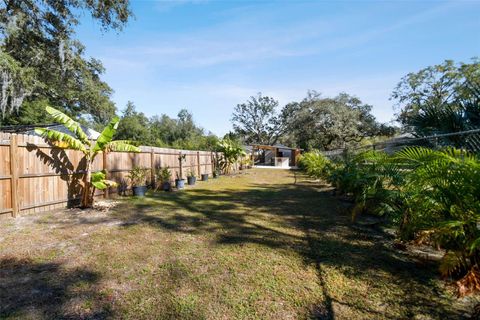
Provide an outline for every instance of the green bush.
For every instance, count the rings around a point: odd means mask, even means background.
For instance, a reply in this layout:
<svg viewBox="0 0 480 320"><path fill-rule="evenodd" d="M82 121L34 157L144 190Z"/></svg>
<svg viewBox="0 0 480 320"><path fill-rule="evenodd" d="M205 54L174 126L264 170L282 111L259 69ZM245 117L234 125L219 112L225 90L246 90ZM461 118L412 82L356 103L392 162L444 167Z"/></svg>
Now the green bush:
<svg viewBox="0 0 480 320"><path fill-rule="evenodd" d="M353 220L358 215L362 213L367 212L381 216L389 216L394 220L398 217L400 208L402 202L399 190L403 178L398 166L383 152L369 151L354 156L347 154L342 161L335 163L329 173L328 180L340 193L352 196L355 203L352 213Z"/></svg>
<svg viewBox="0 0 480 320"><path fill-rule="evenodd" d="M323 154L316 150L302 154L299 160L299 168L305 171L307 175L313 178L318 179L326 177L331 163Z"/></svg>
<svg viewBox="0 0 480 320"><path fill-rule="evenodd" d="M422 231L430 231L432 235L432 240L438 245L447 250L440 269L444 275L460 274L478 265L480 257L480 232L479 228L480 216L480 159L476 156L457 149L450 148L440 151L436 151L424 148L408 148L395 155L395 159L408 168L405 183L402 190L405 195L404 213L400 227L401 235L405 238L410 238Z"/></svg>
<svg viewBox="0 0 480 320"><path fill-rule="evenodd" d="M442 275L463 277L463 288L471 288L473 281L480 281L480 158L461 150L450 148L438 151L420 147L409 147L392 156L382 152L370 151L355 155L347 155L341 160L329 165L327 180L340 192L352 197L355 204L352 211L352 217L365 212L386 216L398 227L400 237L404 240L410 240L422 234L428 234L431 242L445 249L446 253L441 265ZM304 161L306 172L310 168L318 168L311 164L310 158Z"/></svg>
<svg viewBox="0 0 480 320"><path fill-rule="evenodd" d="M234 164L240 159L246 155L246 154L241 145L240 142L227 138L218 141L216 146L216 150L221 153L221 157L219 161L219 165L225 174L229 174L233 169Z"/></svg>

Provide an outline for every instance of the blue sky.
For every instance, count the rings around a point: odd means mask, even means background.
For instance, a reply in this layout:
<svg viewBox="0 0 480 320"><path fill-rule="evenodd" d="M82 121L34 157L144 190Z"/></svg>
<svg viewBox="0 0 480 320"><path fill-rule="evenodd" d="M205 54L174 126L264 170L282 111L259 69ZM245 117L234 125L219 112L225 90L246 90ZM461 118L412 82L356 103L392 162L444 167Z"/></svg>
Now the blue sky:
<svg viewBox="0 0 480 320"><path fill-rule="evenodd" d="M230 117L234 107L258 92L275 97L283 105L291 101L301 100L310 88L330 97L343 91L357 96L365 102L374 105L373 112L378 120L385 122L394 118L393 102L388 100L392 90L403 75L429 65L440 63L446 59L466 62L475 56L480 56L480 1L235 1L132 1L132 9L135 15L123 32L101 32L97 24L84 16L77 37L87 46L87 55L101 59L107 70L104 78L115 91L113 98L119 109L123 109L128 100L134 101L138 109L149 116L164 113L174 117L181 108L186 108L193 112L196 123L221 136L231 129Z"/></svg>

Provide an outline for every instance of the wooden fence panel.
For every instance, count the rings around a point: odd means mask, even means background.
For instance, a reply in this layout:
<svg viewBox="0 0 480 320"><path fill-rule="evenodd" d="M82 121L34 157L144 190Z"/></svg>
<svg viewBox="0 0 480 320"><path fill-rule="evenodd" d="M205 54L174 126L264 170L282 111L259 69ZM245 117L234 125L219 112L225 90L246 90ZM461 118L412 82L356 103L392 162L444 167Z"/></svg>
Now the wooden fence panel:
<svg viewBox="0 0 480 320"><path fill-rule="evenodd" d="M11 181L10 142L10 135L0 133L0 192L0 203L3 204L0 208L0 216L5 216L12 212L11 191Z"/></svg>
<svg viewBox="0 0 480 320"><path fill-rule="evenodd" d="M27 214L51 210L68 206L78 204L81 194L82 186L81 181L85 172L85 163L82 152L63 149L48 144L45 140L40 137L30 135L15 135L0 132L0 217L14 216L18 213ZM111 152L104 155L98 155L92 164L93 171L107 169L108 178L119 183L128 183L127 176L130 170L135 166L139 166L149 170L147 177L149 183L152 179L153 169L168 167L172 174L172 180L178 175L185 179L190 170L198 177L204 173L212 174L212 153L205 151L195 151L141 146L142 153ZM107 196L111 193L117 193L119 188L112 188L107 192L97 191L96 196ZM179 155L184 155L180 162Z"/></svg>
<svg viewBox="0 0 480 320"><path fill-rule="evenodd" d="M0 207L0 217L4 217L9 216L13 213L12 203L11 201L12 197L11 188L12 184L11 175L11 166L10 143L10 134L0 133L0 161L1 159L0 168L0 204L2 204Z"/></svg>

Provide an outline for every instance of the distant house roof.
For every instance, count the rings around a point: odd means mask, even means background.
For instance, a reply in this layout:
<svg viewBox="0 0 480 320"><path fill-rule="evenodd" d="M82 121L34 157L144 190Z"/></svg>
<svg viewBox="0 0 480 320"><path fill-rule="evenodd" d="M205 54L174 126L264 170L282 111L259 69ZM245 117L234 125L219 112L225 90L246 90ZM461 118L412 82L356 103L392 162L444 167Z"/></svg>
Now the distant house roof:
<svg viewBox="0 0 480 320"><path fill-rule="evenodd" d="M303 150L299 148L294 148L286 146L282 144L268 145L257 144L253 144L252 143L251 148L269 149L277 149L294 150Z"/></svg>
<svg viewBox="0 0 480 320"><path fill-rule="evenodd" d="M280 149L285 149L294 150L298 148L293 148L286 146L282 144L274 144L273 146Z"/></svg>
<svg viewBox="0 0 480 320"><path fill-rule="evenodd" d="M39 127L46 128L58 131L64 133L68 134L73 137L72 131L71 133L64 125L60 124L45 124L41 125L30 125L8 126L0 127L0 132L18 133L23 134L39 136L34 130ZM100 133L94 130L83 125L80 126L90 140L95 140L99 138Z"/></svg>

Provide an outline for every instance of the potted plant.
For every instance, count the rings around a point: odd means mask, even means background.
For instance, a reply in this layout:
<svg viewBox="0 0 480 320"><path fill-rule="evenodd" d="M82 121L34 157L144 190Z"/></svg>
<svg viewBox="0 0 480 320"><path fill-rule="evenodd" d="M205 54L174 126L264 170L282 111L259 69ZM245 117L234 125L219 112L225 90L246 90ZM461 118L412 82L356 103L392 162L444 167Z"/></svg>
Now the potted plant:
<svg viewBox="0 0 480 320"><path fill-rule="evenodd" d="M127 178L131 181L133 193L134 196L143 197L145 194L147 190L146 181L146 169L138 166L134 166L128 175Z"/></svg>
<svg viewBox="0 0 480 320"><path fill-rule="evenodd" d="M156 189L156 190L161 187L163 191L170 191L171 189L171 182L170 184L171 178L171 173L169 169L169 167L164 167L166 168L157 169L156 174L156 178L159 183Z"/></svg>
<svg viewBox="0 0 480 320"><path fill-rule="evenodd" d="M187 179L188 185L195 185L196 181L196 177L194 172L193 170L189 170L188 174L187 175Z"/></svg>
<svg viewBox="0 0 480 320"><path fill-rule="evenodd" d="M218 178L221 174L221 171L219 169L215 169L213 172L213 177L214 179Z"/></svg>
<svg viewBox="0 0 480 320"><path fill-rule="evenodd" d="M203 173L205 174L201 174L201 180L204 181L208 181L209 174L207 173Z"/></svg>
<svg viewBox="0 0 480 320"><path fill-rule="evenodd" d="M175 185L177 189L183 189L184 187L185 180L179 176L178 172L176 172L176 177L177 177L175 181Z"/></svg>

